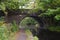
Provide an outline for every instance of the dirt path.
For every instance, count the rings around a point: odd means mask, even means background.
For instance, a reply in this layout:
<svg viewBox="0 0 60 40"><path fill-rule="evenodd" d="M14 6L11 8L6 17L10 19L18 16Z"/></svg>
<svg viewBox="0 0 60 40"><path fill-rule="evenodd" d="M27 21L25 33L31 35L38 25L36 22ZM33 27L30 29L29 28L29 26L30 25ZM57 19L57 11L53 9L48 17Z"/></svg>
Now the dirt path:
<svg viewBox="0 0 60 40"><path fill-rule="evenodd" d="M28 37L25 31L24 30L20 30L20 31L16 33L15 40L33 40L33 36L32 35L28 35L30 36Z"/></svg>

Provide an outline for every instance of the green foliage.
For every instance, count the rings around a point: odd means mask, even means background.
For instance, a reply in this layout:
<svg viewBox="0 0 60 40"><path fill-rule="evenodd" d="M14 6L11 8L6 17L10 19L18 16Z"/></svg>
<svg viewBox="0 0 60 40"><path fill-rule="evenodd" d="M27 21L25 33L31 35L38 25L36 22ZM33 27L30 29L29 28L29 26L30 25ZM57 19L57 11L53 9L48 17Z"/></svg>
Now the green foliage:
<svg viewBox="0 0 60 40"><path fill-rule="evenodd" d="M1 7L0 5L1 9L2 9L6 10L6 6L8 9L18 9L19 7L19 3L15 0L14 1L13 0L9 1L1 2Z"/></svg>
<svg viewBox="0 0 60 40"><path fill-rule="evenodd" d="M31 30L34 31L31 29L35 29L33 30L38 31L39 26L40 26L38 22L34 19L30 17L27 17L23 19L20 24L20 28L23 28L27 30L27 29L31 31Z"/></svg>
<svg viewBox="0 0 60 40"><path fill-rule="evenodd" d="M7 9L11 10L15 9L13 10L24 9L31 9L34 10L32 9L36 10L39 10L39 5L38 7L39 3L39 0L33 0L35 1L29 0L2 0L4 1L1 0L0 3L0 9L6 14L8 14ZM31 12L32 12L33 11L31 11ZM34 12L35 12L36 11L34 11Z"/></svg>
<svg viewBox="0 0 60 40"><path fill-rule="evenodd" d="M56 15L55 18L56 20L60 20L60 14L58 15Z"/></svg>
<svg viewBox="0 0 60 40"><path fill-rule="evenodd" d="M6 8L5 9L5 4L4 3L0 3L0 10L1 8L4 12Z"/></svg>
<svg viewBox="0 0 60 40"><path fill-rule="evenodd" d="M15 22L13 22L11 26L3 22L5 21L1 19L3 19L3 17L1 17L0 20L0 40L14 40L14 35L17 30L18 32L18 29L16 28L18 28ZM8 25L8 26L7 27L7 25Z"/></svg>
<svg viewBox="0 0 60 40"><path fill-rule="evenodd" d="M14 32L18 31L19 29L19 28L14 20L13 23L11 25L11 31Z"/></svg>
<svg viewBox="0 0 60 40"><path fill-rule="evenodd" d="M9 37L9 32L6 26L4 25L6 24L2 24L0 27L0 40L10 40L8 39Z"/></svg>
<svg viewBox="0 0 60 40"><path fill-rule="evenodd" d="M51 31L55 31L60 32L60 26L51 26L47 28Z"/></svg>
<svg viewBox="0 0 60 40"><path fill-rule="evenodd" d="M4 1L0 1L1 3L0 5L0 9L4 9L5 11L6 7L9 9L19 9L20 5L22 10L23 6L25 6L27 9L27 6L32 6L30 5L26 5L28 4L33 0L29 1L31 0L2 0ZM37 1L36 2L37 4Z"/></svg>
<svg viewBox="0 0 60 40"><path fill-rule="evenodd" d="M34 36L34 40L38 40L38 37L36 36Z"/></svg>
<svg viewBox="0 0 60 40"><path fill-rule="evenodd" d="M4 17L0 17L0 26L4 24Z"/></svg>
<svg viewBox="0 0 60 40"><path fill-rule="evenodd" d="M40 8L43 11L44 10L45 12L41 13L39 16L41 17L44 17L44 18L47 17L47 19L46 20L49 20L50 21L50 24L49 25L52 27L48 27L49 30L51 30L51 31L59 31L60 32L60 27L57 26L55 27L55 22L57 22L57 21L60 22L60 0L40 0L40 4L41 6L40 6L41 8ZM52 24L52 21L54 20L54 24ZM53 26L50 25L51 23ZM51 20L49 20L50 18ZM51 17L53 17L51 18ZM52 19L52 18L54 18ZM48 19L49 18L49 19ZM45 20L45 19L44 19Z"/></svg>
<svg viewBox="0 0 60 40"><path fill-rule="evenodd" d="M56 1L58 0L35 0L35 4L34 2L35 9L47 10L49 8L56 8L60 6L60 0ZM10 9L19 9L19 6L28 6L26 5L30 3L30 0L21 0L23 1L19 0L5 0L1 1L1 5L0 3L2 9L6 10L4 9L7 7ZM30 4L29 6L31 6Z"/></svg>
<svg viewBox="0 0 60 40"><path fill-rule="evenodd" d="M0 40L12 40L14 39L14 34L16 34L7 28L6 24L4 24L0 26ZM11 38L12 39L10 39L10 38Z"/></svg>
<svg viewBox="0 0 60 40"><path fill-rule="evenodd" d="M48 17L51 16L49 17L53 16L56 20L60 20L60 8L56 8L58 9L49 9L44 13L43 13L40 15L38 16L46 16Z"/></svg>
<svg viewBox="0 0 60 40"><path fill-rule="evenodd" d="M53 9L59 7L60 5L60 0L42 0L40 1L46 4L41 6L45 6L45 8L51 8ZM48 7L46 7L46 6L47 6Z"/></svg>
<svg viewBox="0 0 60 40"><path fill-rule="evenodd" d="M38 23L36 20L30 17L28 17L24 18L21 22L20 25L30 25L28 24L33 25L34 25Z"/></svg>
<svg viewBox="0 0 60 40"><path fill-rule="evenodd" d="M6 7L9 9L19 9L19 3L17 2L9 2L11 3L6 2Z"/></svg>

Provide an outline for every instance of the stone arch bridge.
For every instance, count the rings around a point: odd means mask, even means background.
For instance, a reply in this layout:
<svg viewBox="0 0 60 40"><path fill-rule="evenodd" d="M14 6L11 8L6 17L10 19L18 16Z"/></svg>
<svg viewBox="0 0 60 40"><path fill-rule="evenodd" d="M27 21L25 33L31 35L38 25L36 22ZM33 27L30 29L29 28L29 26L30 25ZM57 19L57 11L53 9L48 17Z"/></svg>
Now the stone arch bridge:
<svg viewBox="0 0 60 40"><path fill-rule="evenodd" d="M19 25L22 20L27 17L31 17L37 21L40 25L40 29L43 29L44 25L44 23L42 19L43 18L37 17L39 16L30 15L26 16L28 15L12 15L14 16L9 16L6 18L5 19L6 22L11 23L14 21L16 21L16 24Z"/></svg>
<svg viewBox="0 0 60 40"><path fill-rule="evenodd" d="M30 14L29 12L31 11L29 9L23 10L23 9L22 10L7 10L8 14L7 14L7 17L5 17L5 20L7 23L12 23L13 21L16 21L17 24L19 25L19 23L21 22L21 20L23 20L25 17L31 17L34 18L36 21L39 22L40 25L41 25L42 28L44 24L43 19L40 17L37 16L38 15L38 13L35 12L33 12ZM4 12L0 10L0 16L5 16ZM41 11L40 12L41 12ZM40 14L40 13L39 14Z"/></svg>

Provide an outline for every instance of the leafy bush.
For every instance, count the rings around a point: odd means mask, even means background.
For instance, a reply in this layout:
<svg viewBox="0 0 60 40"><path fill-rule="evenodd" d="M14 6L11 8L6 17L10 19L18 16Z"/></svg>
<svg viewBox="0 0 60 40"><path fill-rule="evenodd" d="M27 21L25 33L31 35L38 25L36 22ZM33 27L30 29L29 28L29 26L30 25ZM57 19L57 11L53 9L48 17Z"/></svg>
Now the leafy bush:
<svg viewBox="0 0 60 40"><path fill-rule="evenodd" d="M38 37L36 36L35 35L34 40L38 40Z"/></svg>
<svg viewBox="0 0 60 40"><path fill-rule="evenodd" d="M16 28L18 28L15 22L12 23L12 26L10 23L9 25L3 22L5 21L3 19L5 18L0 18L1 19L0 22L0 40L14 40L14 37L15 33L18 29ZM8 25L8 26L7 27L7 25ZM11 31L11 29L12 29L12 30Z"/></svg>
<svg viewBox="0 0 60 40"><path fill-rule="evenodd" d="M56 15L55 18L56 20L60 20L60 14L58 15Z"/></svg>
<svg viewBox="0 0 60 40"><path fill-rule="evenodd" d="M11 25L11 31L14 32L18 31L19 29L19 28L14 20L13 23Z"/></svg>
<svg viewBox="0 0 60 40"><path fill-rule="evenodd" d="M6 24L4 24L0 26L0 40L10 40L8 39L9 37L9 32L6 26L4 25Z"/></svg>

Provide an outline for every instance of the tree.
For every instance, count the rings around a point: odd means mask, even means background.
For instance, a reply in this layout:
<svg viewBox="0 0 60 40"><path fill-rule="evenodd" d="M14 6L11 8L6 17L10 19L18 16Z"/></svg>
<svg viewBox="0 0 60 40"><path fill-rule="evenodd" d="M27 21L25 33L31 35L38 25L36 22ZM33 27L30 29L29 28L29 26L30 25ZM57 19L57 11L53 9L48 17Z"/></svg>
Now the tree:
<svg viewBox="0 0 60 40"><path fill-rule="evenodd" d="M49 27L50 26L49 28L52 27L51 29L54 29L56 26L58 31L59 29L58 30L59 26L58 28L59 25L58 25L60 21L60 0L41 0L40 3L41 6L39 7L43 8L41 10L46 12L40 14L39 16L41 17L41 16L45 18L48 18L46 19L50 21ZM52 23L53 20L54 23ZM43 5L42 6L42 4L43 4ZM51 26L51 24L52 24L52 25ZM56 30L55 29L55 31L56 31Z"/></svg>
<svg viewBox="0 0 60 40"><path fill-rule="evenodd" d="M14 9L15 10L19 9L19 6L25 6L26 2L27 4L29 0L21 0L23 1L19 0L21 1L17 0L1 0L0 3L0 10L1 8L2 12L3 10L6 15L8 14L6 10L9 9L10 10Z"/></svg>

